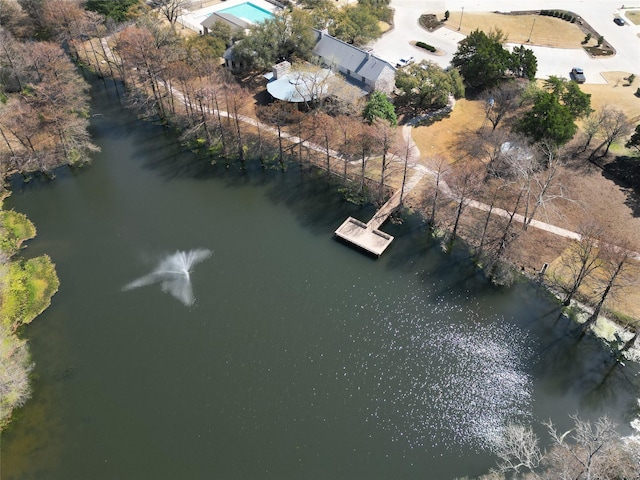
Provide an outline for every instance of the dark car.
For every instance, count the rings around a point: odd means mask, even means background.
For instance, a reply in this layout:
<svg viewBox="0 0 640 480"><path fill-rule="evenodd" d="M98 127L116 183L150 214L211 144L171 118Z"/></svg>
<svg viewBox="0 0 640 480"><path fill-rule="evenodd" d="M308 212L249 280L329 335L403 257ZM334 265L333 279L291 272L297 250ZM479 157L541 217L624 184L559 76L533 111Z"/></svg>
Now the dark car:
<svg viewBox="0 0 640 480"><path fill-rule="evenodd" d="M625 24L625 20L619 17L616 17L613 19L614 23L615 23L620 26L624 26Z"/></svg>
<svg viewBox="0 0 640 480"><path fill-rule="evenodd" d="M582 68L574 67L571 71L570 75L571 75L572 80L576 81L578 83L585 83L586 79L584 72Z"/></svg>

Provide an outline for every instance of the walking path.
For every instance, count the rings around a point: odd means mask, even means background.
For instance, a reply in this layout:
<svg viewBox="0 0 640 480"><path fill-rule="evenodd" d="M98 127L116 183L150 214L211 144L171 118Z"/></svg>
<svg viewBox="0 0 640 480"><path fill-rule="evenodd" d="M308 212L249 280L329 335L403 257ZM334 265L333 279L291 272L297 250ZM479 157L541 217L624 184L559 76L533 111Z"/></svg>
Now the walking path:
<svg viewBox="0 0 640 480"><path fill-rule="evenodd" d="M354 219L350 222L358 230L365 229L375 235L376 244L380 244L382 238L386 244L382 250L378 253L380 247L372 248L372 253L381 254L394 238L378 229L399 206L406 195L412 191L418 185L425 175L436 177L437 173L433 170L424 165L419 163L420 153L411 135L412 123L410 122L402 127L403 136L409 147L410 157L407 161L408 166L413 170L413 174L406 183L404 188L395 193L383 207L372 218L369 225ZM529 226L563 237L579 240L581 236L577 233L560 227L532 219ZM286 132L282 131L280 136L296 145L301 145L309 149L327 155L327 150L318 145ZM468 206L487 212L491 209L491 214L507 218L511 217L512 213L507 210L490 206L484 203L474 200L469 200ZM278 135L277 129L267 125L252 117L238 114L237 120L268 132L274 135ZM439 189L450 198L455 200L456 196L445 181L440 178ZM102 45L109 61L116 63L116 59L108 45L106 39L101 38ZM229 112L209 109L210 114L228 118L235 118ZM177 89L171 88L172 93L185 104L185 96ZM521 215L516 213L512 219L523 224L528 220ZM333 158L344 159L336 150L329 150L329 155ZM396 156L392 156L391 161L404 163L405 160ZM633 258L640 261L640 253L633 252ZM336 235L342 227L336 229ZM343 227L349 220L343 222Z"/></svg>
<svg viewBox="0 0 640 480"><path fill-rule="evenodd" d="M427 171L420 168L414 168L414 172L407 182L397 191L390 198L374 215L370 221L366 224L349 216L335 232L335 235L344 240L359 247L364 250L377 256L381 255L391 243L395 237L379 230L382 225L389 217L395 211L402 205L404 196L416 187ZM402 130L404 138L408 145L408 151L409 158L403 159L393 155L391 161L407 162L407 166L416 164L419 159L419 152L411 136L411 127L405 126Z"/></svg>

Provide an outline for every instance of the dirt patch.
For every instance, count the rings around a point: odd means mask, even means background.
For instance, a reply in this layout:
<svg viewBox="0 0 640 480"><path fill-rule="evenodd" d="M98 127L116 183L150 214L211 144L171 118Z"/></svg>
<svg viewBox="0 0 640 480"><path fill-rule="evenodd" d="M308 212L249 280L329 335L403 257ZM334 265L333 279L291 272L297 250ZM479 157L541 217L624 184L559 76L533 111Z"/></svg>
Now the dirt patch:
<svg viewBox="0 0 640 480"><path fill-rule="evenodd" d="M460 25L460 32L466 35L477 29L486 32L499 29L508 36L508 42L541 46L564 48L581 48L585 35L578 25L557 18L537 15L509 15L493 13L473 13L451 12L450 17L445 26L456 31ZM463 20L460 24L461 15Z"/></svg>
<svg viewBox="0 0 640 480"><path fill-rule="evenodd" d="M443 26L443 23L439 20L437 16L433 14L422 14L419 19L419 24L428 31L432 32Z"/></svg>

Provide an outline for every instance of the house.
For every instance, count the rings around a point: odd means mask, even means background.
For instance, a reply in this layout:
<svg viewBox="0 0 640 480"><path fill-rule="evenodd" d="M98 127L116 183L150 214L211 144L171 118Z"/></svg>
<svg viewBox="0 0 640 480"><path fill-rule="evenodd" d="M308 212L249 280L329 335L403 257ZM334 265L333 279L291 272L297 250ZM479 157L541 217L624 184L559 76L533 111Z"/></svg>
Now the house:
<svg viewBox="0 0 640 480"><path fill-rule="evenodd" d="M323 65L342 74L348 82L360 89L363 96L375 90L388 94L392 93L395 86L395 74L396 70L393 65L367 51L349 44L318 30L314 29L316 36L316 44L312 51L320 60ZM224 54L225 66L232 71L238 70L243 67L235 58L232 45Z"/></svg>
<svg viewBox="0 0 640 480"><path fill-rule="evenodd" d="M393 91L395 84L395 68L387 62L369 52L349 44L316 29L317 42L312 52L321 59L324 64L339 71L349 80L368 92L376 90L389 94Z"/></svg>

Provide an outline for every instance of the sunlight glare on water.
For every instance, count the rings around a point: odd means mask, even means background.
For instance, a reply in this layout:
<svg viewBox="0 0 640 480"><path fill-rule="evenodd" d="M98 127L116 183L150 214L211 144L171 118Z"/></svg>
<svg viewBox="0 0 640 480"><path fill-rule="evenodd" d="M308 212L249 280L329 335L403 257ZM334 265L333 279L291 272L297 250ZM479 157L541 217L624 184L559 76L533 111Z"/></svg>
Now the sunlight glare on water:
<svg viewBox="0 0 640 480"><path fill-rule="evenodd" d="M503 429L508 423L529 421L531 416L532 378L525 370L533 355L527 334L499 317L478 319L472 309L463 313L460 306L441 299L432 305L414 296L385 302L372 293L366 310L371 317L361 332L361 337L353 340L360 370L351 377L367 384L368 398L367 412L371 420L389 433L394 441L402 441L412 448L428 446L452 449L464 444L475 450L490 449L500 437ZM459 322L461 315L466 316L466 322Z"/></svg>

